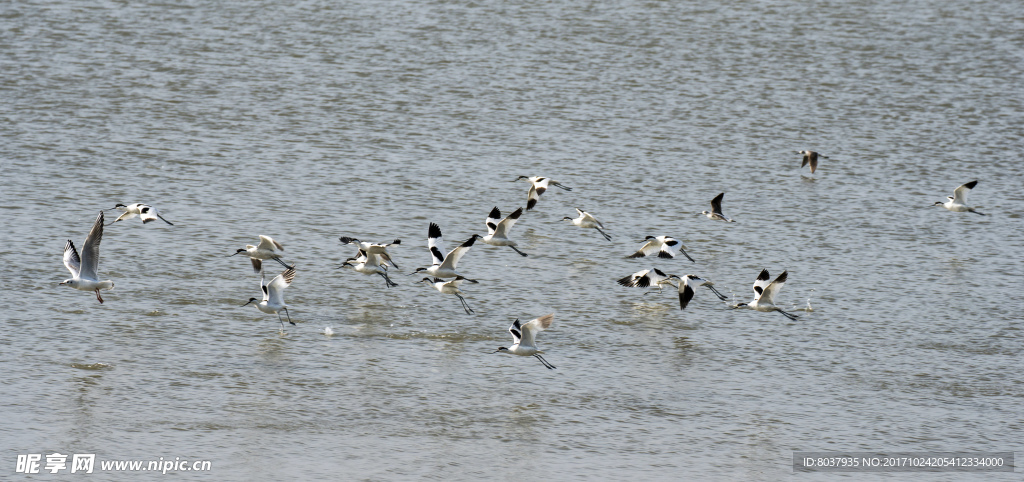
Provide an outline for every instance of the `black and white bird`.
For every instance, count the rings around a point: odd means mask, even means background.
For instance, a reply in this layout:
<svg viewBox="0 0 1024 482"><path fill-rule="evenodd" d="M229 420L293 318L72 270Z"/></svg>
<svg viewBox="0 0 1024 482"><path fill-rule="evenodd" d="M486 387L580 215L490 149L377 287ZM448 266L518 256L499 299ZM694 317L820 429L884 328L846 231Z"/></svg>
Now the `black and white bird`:
<svg viewBox="0 0 1024 482"><path fill-rule="evenodd" d="M950 211L957 212L970 212L981 215L987 214L979 212L972 207L966 205L967 196L970 191L977 185L978 181L976 180L964 184L958 187L954 191L954 196L947 196L948 201L944 202L937 201L932 206L941 206Z"/></svg>
<svg viewBox="0 0 1024 482"><path fill-rule="evenodd" d="M508 246L524 257L528 255L517 248L517 242L508 239L508 233L523 213L523 208L519 208L502 220L499 208L494 207L490 212L485 222L489 234L485 236L473 235L485 243L495 246Z"/></svg>
<svg viewBox="0 0 1024 482"><path fill-rule="evenodd" d="M774 305L774 298L782 288L787 280L788 273L786 270L773 281L769 282L770 276L767 269L763 269L758 276L753 285L753 289L755 293L755 298L750 302L737 304L734 308L748 308L763 312L770 312L775 311L779 312L791 320L795 320L798 316L782 310Z"/></svg>
<svg viewBox="0 0 1024 482"><path fill-rule="evenodd" d="M435 289L444 294L453 294L459 299L463 306L466 313L471 314L476 312L470 308L462 295L464 294L459 288L460 284L465 281L473 283L479 283L475 280L470 280L462 276L459 276L454 279L448 281L438 278L425 277L420 281L431 284Z"/></svg>
<svg viewBox="0 0 1024 482"><path fill-rule="evenodd" d="M803 155L802 161L801 168L809 164L810 166L810 171L813 175L817 167L819 158L825 159L829 159L827 156L821 155L817 152L808 150L801 150L796 153Z"/></svg>
<svg viewBox="0 0 1024 482"><path fill-rule="evenodd" d="M549 178L534 176L535 177L524 176L520 176L512 182L514 182L522 179L526 179L532 184L528 192L528 199L526 209L531 211L538 201L540 195L544 193L548 188L550 186L555 186L567 191L572 191L572 188L563 185L556 181Z"/></svg>
<svg viewBox="0 0 1024 482"><path fill-rule="evenodd" d="M680 304L680 309L684 310L694 295L694 286L705 286L715 294L722 302L728 298L714 288L713 283L707 280L691 274L688 274L680 278L678 285L678 292Z"/></svg>
<svg viewBox="0 0 1024 482"><path fill-rule="evenodd" d="M71 273L72 278L63 281L58 285L66 285L78 290L94 292L98 301L102 304L103 300L99 290L111 290L115 284L109 280L99 280L98 273L99 249L103 234L104 222L104 213L100 211L82 246L82 252L80 256L72 241L69 238L64 248L63 259L64 264Z"/></svg>
<svg viewBox="0 0 1024 482"><path fill-rule="evenodd" d="M721 205L724 193L719 193L711 202L711 211L702 211L700 214L706 215L709 219L716 220L720 220L728 222L735 222L731 219L726 217L723 213Z"/></svg>
<svg viewBox="0 0 1024 482"><path fill-rule="evenodd" d="M690 262L695 262L683 249L684 247L681 242L674 238L666 236L645 236L646 242L639 250L626 258L637 258L655 255L660 258L674 258L677 253L682 253Z"/></svg>
<svg viewBox="0 0 1024 482"><path fill-rule="evenodd" d="M248 302L242 306L252 304L262 312L269 314L277 314L281 325L281 332L284 332L284 322L280 315L280 311L285 311L289 324L296 325L290 318L283 296L283 290L290 285L296 274L294 267L291 267L275 277L267 284L263 273L261 273L261 289L263 293L262 302L256 298L250 298Z"/></svg>
<svg viewBox="0 0 1024 482"><path fill-rule="evenodd" d="M551 369L557 368L548 362L539 354L544 353L536 347L535 337L538 332L545 330L551 326L553 319L553 313L532 320L524 324L520 324L518 317L508 330L512 335L514 339L514 343L509 347L500 347L493 353L503 353L524 356L533 356L543 363L546 368Z"/></svg>
<svg viewBox="0 0 1024 482"><path fill-rule="evenodd" d="M611 236L603 231L604 227L602 223L589 213L577 208L575 208L578 214L578 218L573 218L566 216L561 220L569 220L575 225L582 228L592 228L597 230L607 240L611 241Z"/></svg>
<svg viewBox="0 0 1024 482"><path fill-rule="evenodd" d="M383 255L377 254L367 254L355 260L345 260L338 268L349 267L358 272L365 274L376 274L385 279L387 289L398 285L390 279L387 274L387 268L383 260Z"/></svg>
<svg viewBox="0 0 1024 482"><path fill-rule="evenodd" d="M273 259L286 268L291 267L282 260L279 251L284 249L282 245L268 236L260 235L260 242L257 246L247 244L245 248L240 248L233 254L228 257L244 253L250 258L254 272L258 274L262 272L262 260L269 260Z"/></svg>
<svg viewBox="0 0 1024 482"><path fill-rule="evenodd" d="M457 264L461 259L469 250L475 242L477 235L474 235L457 247L446 253L443 251L445 250L441 231L438 225L434 223L430 223L428 230L428 248L431 254L433 266L417 268L411 275L423 272L430 276L440 278L454 278L462 275L456 271Z"/></svg>
<svg viewBox="0 0 1024 482"><path fill-rule="evenodd" d="M391 243L375 243L363 242L356 238L348 237L339 237L339 241L345 244L355 244L358 248L357 255L349 260L357 260L362 256L368 254L379 255L385 263L389 263L397 268L399 268L387 251L387 247L394 245L401 245L401 239L396 239Z"/></svg>
<svg viewBox="0 0 1024 482"><path fill-rule="evenodd" d="M656 268L651 268L636 272L616 281L619 285L627 287L648 288L658 288L660 292L666 285L673 286L681 277L671 274L667 274Z"/></svg>
<svg viewBox="0 0 1024 482"><path fill-rule="evenodd" d="M120 216L110 223L111 224L124 220L133 218L139 215L144 224L160 219L169 225L174 225L162 217L158 210L146 204L137 203L126 205L119 203L109 210L117 209L123 212Z"/></svg>

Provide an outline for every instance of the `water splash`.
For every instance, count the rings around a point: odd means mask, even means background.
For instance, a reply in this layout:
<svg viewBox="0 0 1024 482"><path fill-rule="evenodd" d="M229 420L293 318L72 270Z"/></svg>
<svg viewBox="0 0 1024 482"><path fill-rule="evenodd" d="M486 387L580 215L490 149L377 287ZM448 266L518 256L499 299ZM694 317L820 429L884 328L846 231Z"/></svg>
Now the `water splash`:
<svg viewBox="0 0 1024 482"><path fill-rule="evenodd" d="M334 331L330 326L326 326L323 331L322 334L329 337L334 335Z"/></svg>

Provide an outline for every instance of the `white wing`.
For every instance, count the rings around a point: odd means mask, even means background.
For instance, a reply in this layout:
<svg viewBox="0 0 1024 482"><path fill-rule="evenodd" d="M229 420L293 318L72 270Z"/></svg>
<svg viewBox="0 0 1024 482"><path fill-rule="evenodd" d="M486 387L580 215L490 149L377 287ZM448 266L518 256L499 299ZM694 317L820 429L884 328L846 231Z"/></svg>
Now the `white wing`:
<svg viewBox="0 0 1024 482"><path fill-rule="evenodd" d="M966 200L968 192L977 184L977 180L971 182L963 184L955 189L954 194L954 203L962 204L966 204Z"/></svg>
<svg viewBox="0 0 1024 482"><path fill-rule="evenodd" d="M780 275L765 288L763 292L758 298L758 302L766 302L770 304L774 304L774 297L782 288L787 280L788 272L786 270Z"/></svg>
<svg viewBox="0 0 1024 482"><path fill-rule="evenodd" d="M98 280L97 274L97 270L99 258L99 247L102 240L104 221L104 215L101 210L82 247L81 260L81 266L79 274L79 278Z"/></svg>
<svg viewBox="0 0 1024 482"><path fill-rule="evenodd" d="M431 254L433 265L440 265L445 259L445 250L441 231L438 225L434 223L430 223L428 231L428 248Z"/></svg>
<svg viewBox="0 0 1024 482"><path fill-rule="evenodd" d="M497 207L494 207L488 216L485 222L489 235L493 235L496 231L501 220L501 216L500 211Z"/></svg>
<svg viewBox="0 0 1024 482"><path fill-rule="evenodd" d="M461 245L452 250L445 256L441 266L442 269L449 269L453 270L456 269L457 264L462 257L466 254L475 242L476 238L475 236L470 238Z"/></svg>
<svg viewBox="0 0 1024 482"><path fill-rule="evenodd" d="M72 240L69 239L65 246L63 257L64 264L71 273L73 277L78 277L80 272L81 266L80 258Z"/></svg>
<svg viewBox="0 0 1024 482"><path fill-rule="evenodd" d="M279 250L283 250L283 246L268 236L260 235L259 237L261 241L260 242L257 248L260 250L274 251L275 248Z"/></svg>
<svg viewBox="0 0 1024 482"><path fill-rule="evenodd" d="M508 233L522 214L523 212L523 208L519 208L496 225L497 229L491 233L498 237L507 237Z"/></svg>
<svg viewBox="0 0 1024 482"><path fill-rule="evenodd" d="M283 290L290 285L295 276L296 272L294 268L290 268L285 271L273 279L267 286L267 298L270 304L284 305L283 294Z"/></svg>
<svg viewBox="0 0 1024 482"><path fill-rule="evenodd" d="M758 276L753 285L753 289L755 293L755 298L760 297L765 288L769 285L770 276L767 269L763 269Z"/></svg>
<svg viewBox="0 0 1024 482"><path fill-rule="evenodd" d="M142 221L145 224L157 220L157 211L150 206L142 204L141 203L138 207Z"/></svg>
<svg viewBox="0 0 1024 482"><path fill-rule="evenodd" d="M625 277L618 280L617 283L623 286L630 287L637 287L644 288L654 285L651 275L650 277L651 269L644 269L646 270L639 271L631 275Z"/></svg>
<svg viewBox="0 0 1024 482"><path fill-rule="evenodd" d="M551 326L553 319L553 313L551 313L534 319L522 325L522 338L519 344L530 346L535 346L535 337L536 333L543 331Z"/></svg>
<svg viewBox="0 0 1024 482"><path fill-rule="evenodd" d="M531 185L531 186L528 192L528 199L526 209L531 211L535 206L539 200L539 196L542 191L539 192L535 185Z"/></svg>
<svg viewBox="0 0 1024 482"><path fill-rule="evenodd" d="M603 224L589 213L577 209L583 217L585 223L589 222L595 224L600 228L604 228Z"/></svg>

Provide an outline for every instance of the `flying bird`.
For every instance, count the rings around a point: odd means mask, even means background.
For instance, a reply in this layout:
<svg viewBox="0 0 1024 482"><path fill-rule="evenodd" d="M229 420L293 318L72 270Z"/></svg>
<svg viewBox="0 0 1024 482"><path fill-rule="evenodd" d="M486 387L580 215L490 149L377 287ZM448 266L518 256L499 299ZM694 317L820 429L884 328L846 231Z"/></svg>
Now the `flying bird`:
<svg viewBox="0 0 1024 482"><path fill-rule="evenodd" d="M457 264L473 245L478 236L474 235L457 247L445 254L443 240L441 231L439 227L436 223L430 223L428 230L428 248L431 254L433 264L429 267L425 267L417 268L411 275L422 272L433 277L442 278L453 278L462 275L456 271Z"/></svg>
<svg viewBox="0 0 1024 482"><path fill-rule="evenodd" d="M518 317L508 330L512 335L514 339L513 345L509 347L500 347L493 353L504 353L522 356L533 356L543 363L546 368L551 369L557 368L548 362L539 354L543 352L537 349L535 342L535 337L537 333L550 327L553 320L553 313L532 320L524 324L520 324Z"/></svg>
<svg viewBox="0 0 1024 482"><path fill-rule="evenodd" d="M821 155L817 152L808 150L803 150L796 153L803 155L802 161L801 168L809 164L810 166L810 171L813 175L817 167L819 158L825 159L829 159L827 156Z"/></svg>
<svg viewBox="0 0 1024 482"><path fill-rule="evenodd" d="M723 213L721 205L724 193L719 193L711 202L712 211L702 211L700 214L706 215L709 219L716 220L720 220L728 222L735 222L731 219L726 217Z"/></svg>
<svg viewBox="0 0 1024 482"><path fill-rule="evenodd" d="M774 305L774 298L782 288L787 280L788 273L786 270L773 281L769 282L770 276L767 269L763 269L758 276L753 285L753 289L755 293L755 298L750 302L737 304L734 308L748 308L763 312L770 312L775 311L779 312L791 320L795 320L798 316L782 310Z"/></svg>
<svg viewBox="0 0 1024 482"><path fill-rule="evenodd" d="M947 196L948 201L944 202L936 201L932 206L941 206L950 211L957 212L970 212L981 215L987 214L979 212L972 207L966 205L967 194L977 185L978 181L976 180L964 184L958 187L954 191L954 196Z"/></svg>
<svg viewBox="0 0 1024 482"><path fill-rule="evenodd" d="M268 236L260 235L260 241L259 245L248 245L244 248L240 248L233 254L228 257L244 253L250 258L255 273L261 273L262 267L262 260L275 260L287 269L291 267L282 260L279 251L284 249L282 245Z"/></svg>
<svg viewBox="0 0 1024 482"><path fill-rule="evenodd" d="M646 242L638 251L626 258L637 258L655 255L660 258L674 258L680 251L690 262L695 262L683 249L684 247L681 242L674 238L666 236L645 236Z"/></svg>
<svg viewBox="0 0 1024 482"><path fill-rule="evenodd" d="M502 220L499 208L494 207L490 212L485 222L489 234L485 236L473 235L485 243L496 246L508 246L522 256L528 256L527 254L519 250L515 241L508 239L508 233L523 213L523 208L519 208Z"/></svg>
<svg viewBox="0 0 1024 482"><path fill-rule="evenodd" d="M100 281L97 272L99 257L99 247L102 240L104 224L104 213L100 211L82 246L81 257L72 242L69 238L64 248L63 259L64 264L71 273L72 278L63 281L58 285L66 285L81 291L93 291L101 305L103 301L99 290L111 290L115 284L109 280Z"/></svg>
<svg viewBox="0 0 1024 482"><path fill-rule="evenodd" d="M294 267L291 267L275 277L268 283L265 282L265 278L261 272L261 289L263 293L262 302L256 298L250 298L244 306L254 303L254 306L262 312L269 314L277 314L281 325L281 332L284 332L284 322L280 315L280 311L285 311L289 324L296 325L291 320L283 296L283 290L288 287L294 278L296 273Z"/></svg>
<svg viewBox="0 0 1024 482"><path fill-rule="evenodd" d="M563 185L556 181L549 178L534 176L535 177L519 176L518 178L512 181L513 182L523 179L526 179L532 184L528 192L528 198L526 210L532 210L538 201L540 195L544 193L548 188L550 186L555 186L567 191L572 191L572 188Z"/></svg>
<svg viewBox="0 0 1024 482"><path fill-rule="evenodd" d="M137 203L126 205L119 203L109 210L117 209L123 212L120 216L110 223L111 224L124 220L133 218L139 215L144 224L160 219L169 225L174 225L162 217L158 210L146 204Z"/></svg>
<svg viewBox="0 0 1024 482"><path fill-rule="evenodd" d="M568 216L565 217L561 220L568 220L578 227L585 228L591 228L595 229L607 240L611 241L611 236L603 231L604 227L602 223L589 213L577 208L575 208L578 214L578 218L572 218Z"/></svg>

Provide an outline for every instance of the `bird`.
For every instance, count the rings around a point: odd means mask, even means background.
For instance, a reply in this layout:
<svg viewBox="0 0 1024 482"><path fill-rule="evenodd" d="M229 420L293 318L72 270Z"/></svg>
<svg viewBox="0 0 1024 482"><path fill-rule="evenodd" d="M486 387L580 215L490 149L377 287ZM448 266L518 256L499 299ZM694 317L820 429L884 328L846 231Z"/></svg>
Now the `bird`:
<svg viewBox="0 0 1024 482"><path fill-rule="evenodd" d="M649 256L657 254L658 258L674 258L677 252L681 252L690 262L695 262L683 249L684 247L679 240L666 236L645 236L646 242L638 251L626 258L637 258Z"/></svg>
<svg viewBox="0 0 1024 482"><path fill-rule="evenodd" d="M110 223L111 225L119 221L130 219L136 216L140 216L144 224L154 221L158 218L169 225L174 225L162 217L158 210L146 204L137 203L126 205L119 203L109 210L117 209L123 212L120 216Z"/></svg>
<svg viewBox="0 0 1024 482"><path fill-rule="evenodd" d="M721 203L725 193L719 193L711 202L712 211L702 211L700 214L706 215L709 219L716 220L720 220L728 222L735 222L731 219L726 217L722 212Z"/></svg>
<svg viewBox="0 0 1024 482"><path fill-rule="evenodd" d="M289 324L296 325L290 318L283 296L283 290L290 285L294 278L296 273L294 267L291 267L275 277L267 284L263 273L261 273L261 289L263 293L262 302L255 298L250 298L248 302L241 306L246 306L252 303L256 302L254 306L261 311L268 314L277 314L281 325L281 332L284 332L284 322L280 315L279 311L285 311Z"/></svg>
<svg viewBox="0 0 1024 482"><path fill-rule="evenodd" d="M932 206L941 206L950 211L957 212L970 212L981 215L987 214L979 212L972 207L966 205L967 194L977 185L978 181L974 180L957 187L954 191L954 196L947 196L948 201L945 202L937 201Z"/></svg>
<svg viewBox="0 0 1024 482"><path fill-rule="evenodd" d="M577 208L575 208L578 214L578 218L572 218L568 216L565 217L561 220L569 220L575 225L582 228L593 228L603 235L606 240L611 241L611 236L603 231L604 225L589 213Z"/></svg>
<svg viewBox="0 0 1024 482"><path fill-rule="evenodd" d="M460 245L444 255L444 247L441 230L436 223L430 223L428 230L428 248L431 254L433 264L429 267L425 267L417 268L411 275L422 272L433 277L442 278L453 278L461 275L456 270L457 263L469 250L474 245L477 235L472 236Z"/></svg>
<svg viewBox="0 0 1024 482"><path fill-rule="evenodd" d="M514 339L514 343L509 347L499 347L494 353L504 353L525 356L533 356L542 362L546 368L551 369L557 368L548 362L540 355L541 351L536 348L535 341L536 333L545 330L550 327L553 319L553 313L534 319L524 324L520 324L519 319L515 320L508 330L512 335Z"/></svg>
<svg viewBox="0 0 1024 482"><path fill-rule="evenodd" d="M72 278L63 281L58 285L66 285L78 290L95 292L96 297L100 304L104 302L99 291L113 289L115 283L109 280L100 281L97 272L99 257L99 247L102 240L104 223L104 212L100 211L82 246L81 258L73 243L69 238L64 248L63 259L64 264L71 273Z"/></svg>
<svg viewBox="0 0 1024 482"><path fill-rule="evenodd" d="M253 267L254 273L261 274L262 264L262 260L274 259L287 269L291 267L283 261L277 251L284 249L282 245L268 236L260 235L260 242L258 246L248 245L244 248L240 248L233 254L228 257L246 253L249 257Z"/></svg>
<svg viewBox="0 0 1024 482"><path fill-rule="evenodd" d="M803 155L801 167L802 168L810 163L810 172L813 174L816 170L819 158L826 159L830 159L826 156L822 155L814 151L806 150L801 150L796 153Z"/></svg>
<svg viewBox="0 0 1024 482"><path fill-rule="evenodd" d="M757 311L766 312L778 311L791 320L795 320L798 316L782 310L774 305L774 298L782 288L787 280L788 273L786 270L774 280L769 283L770 276L767 269L763 269L758 276L754 283L753 288L756 297L750 302L746 303L740 303L734 306L736 308L746 307Z"/></svg>
<svg viewBox="0 0 1024 482"><path fill-rule="evenodd" d="M711 290L722 302L728 298L722 294L716 289L710 281L691 274L688 274L680 278L678 285L678 290L680 305L680 309L684 310L694 295L694 291L693 286L705 286Z"/></svg>
<svg viewBox="0 0 1024 482"><path fill-rule="evenodd" d="M656 268L642 270L620 279L616 281L620 285L628 287L636 287L641 288L656 287L661 291L665 284L673 285L673 281L678 281L680 278L676 275L667 274Z"/></svg>
<svg viewBox="0 0 1024 482"><path fill-rule="evenodd" d="M494 207L490 212L485 222L489 233L487 236L473 235L485 243L496 246L508 246L522 256L527 256L529 255L519 250L515 241L508 239L508 233L522 214L523 208L519 208L502 220L499 208Z"/></svg>
<svg viewBox="0 0 1024 482"><path fill-rule="evenodd" d="M339 241L345 244L353 244L357 245L359 252L356 257L350 259L350 260L357 259L361 254L359 253L367 253L381 256L383 260L393 265L398 268L397 264L394 262L389 254L386 250L388 246L401 244L401 239L395 239L392 243L386 244L378 244L363 242L356 238L347 237L343 237L339 237Z"/></svg>
<svg viewBox="0 0 1024 482"><path fill-rule="evenodd" d="M526 210L532 210L538 201L540 195L544 193L548 188L551 185L555 186L567 191L572 191L572 188L563 185L556 181L549 178L534 176L535 177L521 176L511 182L515 182L521 179L526 179L532 184L528 192L528 198Z"/></svg>
<svg viewBox="0 0 1024 482"><path fill-rule="evenodd" d="M382 255L368 253L358 261L345 260L339 268L346 267L350 267L356 271L365 274L377 274L384 278L386 282L386 287L398 286L387 276L387 266L382 264Z"/></svg>
<svg viewBox="0 0 1024 482"><path fill-rule="evenodd" d="M472 283L479 283L475 280L470 280L462 276L457 276L455 279L448 281L438 278L424 277L421 282L429 283L440 292L446 294L454 294L461 302L467 314L473 314L476 312L470 308L462 295L464 293L459 289L459 285L464 281L468 281Z"/></svg>

